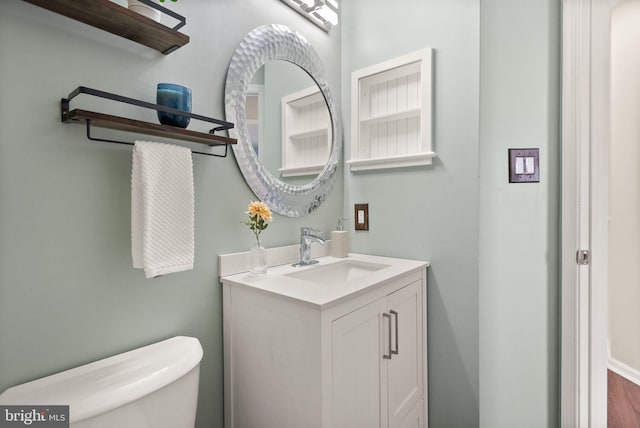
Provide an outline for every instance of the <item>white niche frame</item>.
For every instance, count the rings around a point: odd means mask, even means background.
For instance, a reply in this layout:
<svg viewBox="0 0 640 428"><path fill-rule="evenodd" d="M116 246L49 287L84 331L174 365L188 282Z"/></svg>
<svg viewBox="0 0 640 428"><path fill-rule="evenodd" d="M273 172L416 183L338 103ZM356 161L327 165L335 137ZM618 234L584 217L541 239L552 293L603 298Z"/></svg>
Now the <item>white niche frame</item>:
<svg viewBox="0 0 640 428"><path fill-rule="evenodd" d="M429 165L436 154L432 149L432 48L428 47L400 57L352 72L351 86L351 159L346 161L352 172L356 171Z"/></svg>
<svg viewBox="0 0 640 428"><path fill-rule="evenodd" d="M324 97L317 86L313 86L283 97L281 101L282 117L282 166L279 171L283 177L315 175L321 172L329 158L332 140L331 121Z"/></svg>

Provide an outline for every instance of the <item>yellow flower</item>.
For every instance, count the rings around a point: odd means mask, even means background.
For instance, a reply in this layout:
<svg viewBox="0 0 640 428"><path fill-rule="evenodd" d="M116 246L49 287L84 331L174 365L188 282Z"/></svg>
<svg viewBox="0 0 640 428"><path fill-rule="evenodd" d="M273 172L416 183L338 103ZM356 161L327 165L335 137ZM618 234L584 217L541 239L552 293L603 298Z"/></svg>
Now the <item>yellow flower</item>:
<svg viewBox="0 0 640 428"><path fill-rule="evenodd" d="M272 221L272 217L270 209L262 202L249 202L247 214L249 214L249 218L242 223L246 224L254 234L256 238L257 245L261 246L259 234L268 227L267 221Z"/></svg>
<svg viewBox="0 0 640 428"><path fill-rule="evenodd" d="M251 217L258 216L266 221L272 221L272 215L270 209L262 202L250 202L248 206L248 210L247 212Z"/></svg>

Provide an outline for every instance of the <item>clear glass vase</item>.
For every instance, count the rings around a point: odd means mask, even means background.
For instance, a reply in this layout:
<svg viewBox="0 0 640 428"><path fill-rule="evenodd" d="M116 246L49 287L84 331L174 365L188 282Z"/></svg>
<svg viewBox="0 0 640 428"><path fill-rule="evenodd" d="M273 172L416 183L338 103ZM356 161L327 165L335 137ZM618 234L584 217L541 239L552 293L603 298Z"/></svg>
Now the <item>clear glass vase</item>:
<svg viewBox="0 0 640 428"><path fill-rule="evenodd" d="M261 276L266 275L267 267L267 249L261 246L257 245L252 247L250 251L250 266L249 271L251 275L256 276Z"/></svg>

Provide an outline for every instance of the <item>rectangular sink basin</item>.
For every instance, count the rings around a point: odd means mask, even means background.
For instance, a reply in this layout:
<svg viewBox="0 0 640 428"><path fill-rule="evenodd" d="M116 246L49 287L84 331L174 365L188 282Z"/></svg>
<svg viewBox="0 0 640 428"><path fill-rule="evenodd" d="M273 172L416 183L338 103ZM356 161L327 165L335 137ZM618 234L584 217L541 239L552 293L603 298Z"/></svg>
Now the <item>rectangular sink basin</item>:
<svg viewBox="0 0 640 428"><path fill-rule="evenodd" d="M325 265L319 265L308 267L299 267L300 271L290 273L283 275L285 276L318 283L335 283L346 282L380 270L390 266L389 265L353 260L347 260Z"/></svg>

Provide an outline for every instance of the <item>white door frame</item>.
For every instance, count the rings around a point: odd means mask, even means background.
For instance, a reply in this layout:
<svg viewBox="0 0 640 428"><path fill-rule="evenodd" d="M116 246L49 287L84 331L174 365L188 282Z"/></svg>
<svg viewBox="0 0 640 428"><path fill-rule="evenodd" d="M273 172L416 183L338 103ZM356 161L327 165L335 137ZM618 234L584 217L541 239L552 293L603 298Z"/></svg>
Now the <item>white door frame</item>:
<svg viewBox="0 0 640 428"><path fill-rule="evenodd" d="M563 0L562 119L562 275L561 427L569 428L598 428L607 426L607 333L608 193L609 107L610 0ZM578 265L576 259L577 249L589 250L590 260L589 265Z"/></svg>

